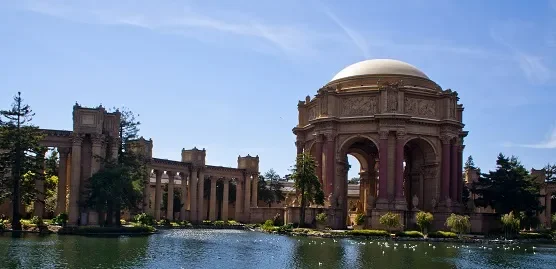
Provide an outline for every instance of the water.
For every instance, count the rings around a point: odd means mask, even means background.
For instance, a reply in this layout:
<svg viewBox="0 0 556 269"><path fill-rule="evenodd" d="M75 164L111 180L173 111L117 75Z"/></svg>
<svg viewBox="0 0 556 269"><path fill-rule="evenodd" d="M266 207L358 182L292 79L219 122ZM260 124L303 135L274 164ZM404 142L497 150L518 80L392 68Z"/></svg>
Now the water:
<svg viewBox="0 0 556 269"><path fill-rule="evenodd" d="M170 230L148 237L94 238L90 237L50 235L46 236L28 235L23 238L14 239L6 235L0 237L0 268L160 268L165 269L182 268L307 268L431 268L435 269L452 268L556 268L556 246L550 245L524 245L511 246L505 251L501 245L467 245L448 243L408 242L383 241L356 239L331 239L291 237L233 230Z"/></svg>

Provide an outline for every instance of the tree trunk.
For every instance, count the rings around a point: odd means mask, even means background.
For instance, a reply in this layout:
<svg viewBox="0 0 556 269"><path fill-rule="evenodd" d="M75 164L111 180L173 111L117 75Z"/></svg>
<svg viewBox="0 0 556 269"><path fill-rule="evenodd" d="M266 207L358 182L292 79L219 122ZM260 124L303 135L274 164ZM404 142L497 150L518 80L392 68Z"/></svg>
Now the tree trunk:
<svg viewBox="0 0 556 269"><path fill-rule="evenodd" d="M300 214L299 227L304 227L305 225L305 210L306 198L304 194L304 188L302 188L301 191L301 203Z"/></svg>

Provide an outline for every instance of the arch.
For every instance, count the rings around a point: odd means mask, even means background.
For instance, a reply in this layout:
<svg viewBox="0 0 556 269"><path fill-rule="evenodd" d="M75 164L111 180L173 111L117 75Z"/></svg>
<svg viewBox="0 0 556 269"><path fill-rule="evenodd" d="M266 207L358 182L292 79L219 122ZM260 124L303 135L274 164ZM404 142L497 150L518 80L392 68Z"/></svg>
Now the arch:
<svg viewBox="0 0 556 269"><path fill-rule="evenodd" d="M378 152L379 148L379 145L376 140L371 137L367 135L366 135L356 134L358 135L353 135L347 138L340 144L339 149L337 153L338 154L340 155L347 154L347 150L356 142L366 139L373 143L374 147L376 147Z"/></svg>
<svg viewBox="0 0 556 269"><path fill-rule="evenodd" d="M408 143L411 147L411 144L416 145L426 154L425 156L428 161L427 164L433 162L429 162L432 158L435 162L438 161L438 152L434 144L428 138L420 136L416 136L408 139L404 142L404 148L408 146Z"/></svg>
<svg viewBox="0 0 556 269"><path fill-rule="evenodd" d="M404 159L405 163L404 170L404 195L409 208L417 208L422 210L431 211L432 207L430 201L436 196L437 177L425 177L425 173L424 168L429 165L437 162L438 158L435 148L431 141L420 136L416 137L413 137L407 140L404 145ZM432 182L426 182L432 180Z"/></svg>

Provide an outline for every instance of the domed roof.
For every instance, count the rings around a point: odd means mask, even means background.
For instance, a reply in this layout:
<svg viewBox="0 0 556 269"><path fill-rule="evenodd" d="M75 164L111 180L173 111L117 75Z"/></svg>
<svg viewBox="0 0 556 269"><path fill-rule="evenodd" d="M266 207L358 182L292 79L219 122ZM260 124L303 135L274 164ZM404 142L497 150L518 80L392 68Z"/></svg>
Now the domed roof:
<svg viewBox="0 0 556 269"><path fill-rule="evenodd" d="M369 75L402 75L418 77L426 79L429 79L427 75L414 66L402 61L390 59L371 59L355 63L346 67L334 76L331 81L333 81L345 78L358 76Z"/></svg>

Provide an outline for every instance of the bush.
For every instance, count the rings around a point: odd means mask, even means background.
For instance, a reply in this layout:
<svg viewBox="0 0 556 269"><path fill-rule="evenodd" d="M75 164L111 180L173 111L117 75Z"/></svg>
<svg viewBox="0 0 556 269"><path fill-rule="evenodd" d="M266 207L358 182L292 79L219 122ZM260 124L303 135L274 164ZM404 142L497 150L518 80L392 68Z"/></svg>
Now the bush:
<svg viewBox="0 0 556 269"><path fill-rule="evenodd" d="M127 223L128 222L124 219L120 219L120 225L126 225Z"/></svg>
<svg viewBox="0 0 556 269"><path fill-rule="evenodd" d="M202 223L204 225L212 225L212 222L209 220L203 220Z"/></svg>
<svg viewBox="0 0 556 269"><path fill-rule="evenodd" d="M363 225L365 221L365 215L361 213L360 213L356 215L355 220L355 224L358 225Z"/></svg>
<svg viewBox="0 0 556 269"><path fill-rule="evenodd" d="M223 226L227 224L225 222L221 220L216 220L218 221L214 221L212 224L212 225L217 226Z"/></svg>
<svg viewBox="0 0 556 269"><path fill-rule="evenodd" d="M6 228L6 227L3 221L0 221L0 233L4 231Z"/></svg>
<svg viewBox="0 0 556 269"><path fill-rule="evenodd" d="M60 213L59 215L55 217L51 220L51 224L63 226L66 226L68 219L68 215L65 213Z"/></svg>
<svg viewBox="0 0 556 269"><path fill-rule="evenodd" d="M453 213L447 218L445 225L449 228L454 232L461 234L461 233L466 232L470 230L471 226L469 219L469 216L458 215Z"/></svg>
<svg viewBox="0 0 556 269"><path fill-rule="evenodd" d="M519 239L552 239L552 236L548 233L543 233L525 232L520 232L519 235Z"/></svg>
<svg viewBox="0 0 556 269"><path fill-rule="evenodd" d="M515 216L514 216L513 212L509 212L511 213L505 214L501 217L501 221L503 225L504 228L505 238L509 238L510 235L514 235L518 233L519 232L520 224L520 219Z"/></svg>
<svg viewBox="0 0 556 269"><path fill-rule="evenodd" d="M432 232L427 234L427 237L430 238L457 238L457 234L456 234L452 232L440 231L435 231L437 232Z"/></svg>
<svg viewBox="0 0 556 269"><path fill-rule="evenodd" d="M38 226L44 226L44 222L43 222L42 218L41 218L37 216L33 216L30 223L35 225Z"/></svg>
<svg viewBox="0 0 556 269"><path fill-rule="evenodd" d="M390 236L390 233L386 231L382 230L348 230L350 231L345 231L346 236L347 235L360 236L376 236L383 237Z"/></svg>
<svg viewBox="0 0 556 269"><path fill-rule="evenodd" d="M83 226L70 230L70 233L77 234L134 234L138 234L151 233L157 231L151 226L145 226L123 227L93 227ZM66 232L60 232L63 234Z"/></svg>
<svg viewBox="0 0 556 269"><path fill-rule="evenodd" d="M155 220L153 216L150 215L145 213L140 213L142 214L139 214L134 217L135 222L139 223L139 224L148 226L152 226L155 224Z"/></svg>
<svg viewBox="0 0 556 269"><path fill-rule="evenodd" d="M381 216L379 220L380 224L381 224L387 227L390 232L393 228L395 228L401 227L401 216L398 214L396 214L391 212L387 212L387 213Z"/></svg>
<svg viewBox="0 0 556 269"><path fill-rule="evenodd" d="M228 220L228 224L231 225L239 225L240 223L234 220Z"/></svg>
<svg viewBox="0 0 556 269"><path fill-rule="evenodd" d="M424 237L423 233L422 233L418 231L402 231L404 232L400 232L396 233L396 237L400 237L417 238L422 238Z"/></svg>
<svg viewBox="0 0 556 269"><path fill-rule="evenodd" d="M160 226L172 226L171 222L169 222L171 221L167 219L163 219L159 221L158 224Z"/></svg>
<svg viewBox="0 0 556 269"><path fill-rule="evenodd" d="M318 223L322 224L326 224L327 222L327 214L323 212L324 213L321 213L317 214L316 219Z"/></svg>
<svg viewBox="0 0 556 269"><path fill-rule="evenodd" d="M431 213L422 211L419 211L416 215L416 223L419 227L421 230L421 232L426 232L426 230L427 230L434 219L433 215Z"/></svg>
<svg viewBox="0 0 556 269"><path fill-rule="evenodd" d="M556 229L556 213L554 213L551 218L551 221L552 229Z"/></svg>
<svg viewBox="0 0 556 269"><path fill-rule="evenodd" d="M270 220L266 220L262 227L264 228L267 227L274 227L274 221L269 219Z"/></svg>

